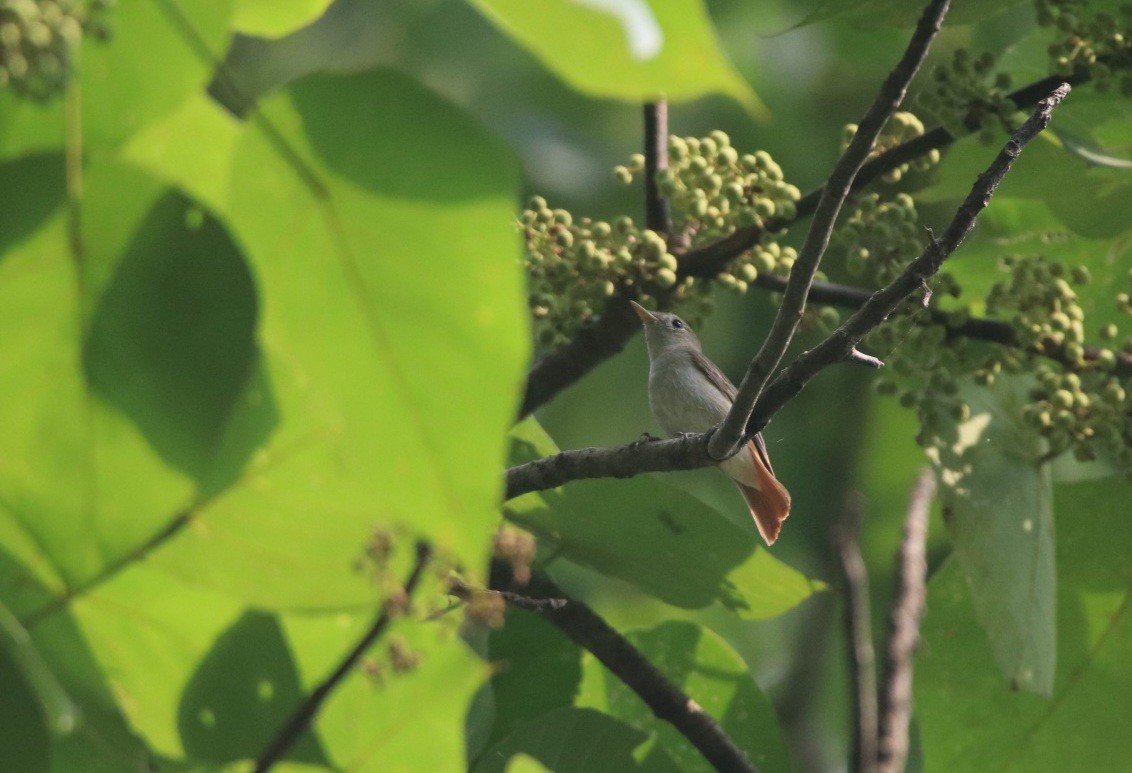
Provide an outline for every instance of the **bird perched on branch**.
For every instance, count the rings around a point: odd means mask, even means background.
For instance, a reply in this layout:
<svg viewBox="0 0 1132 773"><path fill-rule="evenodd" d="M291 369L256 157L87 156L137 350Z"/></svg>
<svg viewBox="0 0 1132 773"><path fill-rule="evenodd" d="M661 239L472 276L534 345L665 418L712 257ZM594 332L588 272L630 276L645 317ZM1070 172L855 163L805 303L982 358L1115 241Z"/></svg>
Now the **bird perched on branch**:
<svg viewBox="0 0 1132 773"><path fill-rule="evenodd" d="M649 398L651 413L668 434L701 433L719 425L731 408L737 389L724 373L702 353L699 339L687 324L675 314L649 311L635 302L630 302L644 325L646 343L650 357ZM789 512L791 501L788 491L776 478L761 434L757 434L739 452L719 465L736 483L745 498L760 534L769 546L774 543Z"/></svg>

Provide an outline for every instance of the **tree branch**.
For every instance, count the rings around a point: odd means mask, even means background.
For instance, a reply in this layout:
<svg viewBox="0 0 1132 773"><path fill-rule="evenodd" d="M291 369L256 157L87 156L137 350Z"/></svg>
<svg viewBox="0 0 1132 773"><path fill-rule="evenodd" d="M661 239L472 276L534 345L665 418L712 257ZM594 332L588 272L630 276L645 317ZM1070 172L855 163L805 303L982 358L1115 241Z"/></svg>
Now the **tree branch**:
<svg viewBox="0 0 1132 773"><path fill-rule="evenodd" d="M952 325L946 312L933 308L926 311L928 321L935 324L946 325L948 336L957 336L1015 348L1023 348L1014 329L1009 323L999 320L977 317L971 317L959 325ZM828 282L814 281L810 291L809 302L858 310L868 301L874 291L865 288ZM1059 363L1073 369L1077 363L1066 355L1064 348L1050 341L1044 341L1037 347L1026 347L1025 351ZM781 293L785 290L787 282L785 278L769 274L760 274L752 284L769 291ZM1116 365L1112 372L1119 376L1132 376L1132 354L1115 351ZM1083 348L1085 362L1095 361L1100 357L1101 348L1088 346Z"/></svg>
<svg viewBox="0 0 1132 773"><path fill-rule="evenodd" d="M848 498L843 519L836 531L834 543L840 560L844 586L845 632L852 691L852 711L854 724L853 743L850 771L857 773L876 773L878 746L878 711L875 652L872 638L868 580L866 566L860 550L859 537L863 514L863 503L860 495L854 492Z"/></svg>
<svg viewBox="0 0 1132 773"><path fill-rule="evenodd" d="M571 598L549 580L536 574L530 584L521 590L536 597L566 599L563 606L538 610L543 617L574 642L594 655L604 666L642 699L659 719L669 722L693 745L716 770L725 773L757 773L757 769L711 716L662 673L638 650L584 603ZM493 561L492 587L510 591L510 566Z"/></svg>
<svg viewBox="0 0 1132 773"><path fill-rule="evenodd" d="M1068 93L1070 85L1062 84L1042 102L1022 127L1017 130L984 173L980 175L941 239L935 240L889 285L877 291L844 323L819 345L800 355L784 369L765 391L757 403L746 428L749 435L761 430L773 415L802 390L807 382L825 368L844 361L865 335L884 321L908 295L920 289L962 242L1024 146L1048 124L1053 110ZM625 478L644 473L698 468L716 463L706 448L707 435L691 434L678 438L659 441L638 441L613 448L590 448L564 452L508 469L506 477L506 499L532 491L556 487L575 479L611 477Z"/></svg>
<svg viewBox="0 0 1132 773"><path fill-rule="evenodd" d="M896 596L892 612L891 631L886 653L885 678L880 700L879 773L903 773L908 751L908 732L911 712L913 664L912 658L920 637L920 624L925 601L926 561L926 543L930 505L935 492L935 480L931 471L925 468L921 473L911 495L902 543L899 551Z"/></svg>
<svg viewBox="0 0 1132 773"><path fill-rule="evenodd" d="M907 296L923 287L971 231L978 217L1026 144L1041 132L1049 122L1053 110L1069 92L1070 86L1064 83L1041 101L1026 123L1015 132L987 169L978 178L940 240L933 239L921 255L912 261L892 283L873 294L866 303L822 343L801 355L782 371L758 401L746 428L749 435L759 431L782 406L799 393L808 381L825 367L843 361L866 334L883 322Z"/></svg>
<svg viewBox="0 0 1132 773"><path fill-rule="evenodd" d="M765 386L782 359L801 321L815 273L827 247L842 206L849 194L854 180L887 122L903 101L909 84L920 66L948 10L950 0L931 0L924 10L902 58L888 75L850 142L838 161L821 193L813 220L797 259L792 268L783 300L771 329L743 378L728 414L710 438L709 451L715 459L730 458L740 447L750 415Z"/></svg>
<svg viewBox="0 0 1132 773"><path fill-rule="evenodd" d="M668 115L667 102L662 99L644 105L644 148L645 166L644 175L646 227L667 238L672 234L672 223L668 201L660 192L656 180L657 172L668 168Z"/></svg>
<svg viewBox="0 0 1132 773"><path fill-rule="evenodd" d="M404 610L391 600L386 602L374 622L357 643L343 658L333 672L311 692L305 700L299 705L257 758L254 770L259 773L269 770L300 738L325 701L339 684L354 668L362 656L384 632L393 618ZM418 542L416 546L416 556L414 565L404 584L404 600L410 598L419 582L431 554L431 546L424 542Z"/></svg>

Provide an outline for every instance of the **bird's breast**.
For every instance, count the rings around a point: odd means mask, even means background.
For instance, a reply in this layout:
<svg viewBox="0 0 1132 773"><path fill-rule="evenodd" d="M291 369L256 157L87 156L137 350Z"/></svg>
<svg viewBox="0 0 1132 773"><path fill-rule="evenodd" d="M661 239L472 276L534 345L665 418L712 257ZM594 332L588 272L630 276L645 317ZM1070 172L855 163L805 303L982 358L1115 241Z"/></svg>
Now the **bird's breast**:
<svg viewBox="0 0 1132 773"><path fill-rule="evenodd" d="M649 401L653 416L665 431L670 434L704 432L720 423L727 413L729 403L714 385L687 360L687 353L677 351L663 354L651 362L649 381Z"/></svg>

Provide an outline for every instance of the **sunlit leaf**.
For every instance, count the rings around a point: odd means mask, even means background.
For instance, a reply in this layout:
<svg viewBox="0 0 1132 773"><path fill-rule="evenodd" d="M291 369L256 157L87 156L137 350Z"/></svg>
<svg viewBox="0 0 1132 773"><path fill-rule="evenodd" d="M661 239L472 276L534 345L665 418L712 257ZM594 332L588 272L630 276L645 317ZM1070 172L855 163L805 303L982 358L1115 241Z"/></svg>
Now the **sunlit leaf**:
<svg viewBox="0 0 1132 773"><path fill-rule="evenodd" d="M298 29L318 19L330 4L331 0L237 0L232 19L232 26L238 31L244 34L272 38L279 37Z"/></svg>
<svg viewBox="0 0 1132 773"><path fill-rule="evenodd" d="M574 88L593 95L637 101L655 99L665 94L670 100L684 100L715 92L729 94L759 116L765 111L760 101L725 57L717 41L704 5L698 0L552 0L535 5L517 0L472 0L485 16L538 57L546 66Z"/></svg>

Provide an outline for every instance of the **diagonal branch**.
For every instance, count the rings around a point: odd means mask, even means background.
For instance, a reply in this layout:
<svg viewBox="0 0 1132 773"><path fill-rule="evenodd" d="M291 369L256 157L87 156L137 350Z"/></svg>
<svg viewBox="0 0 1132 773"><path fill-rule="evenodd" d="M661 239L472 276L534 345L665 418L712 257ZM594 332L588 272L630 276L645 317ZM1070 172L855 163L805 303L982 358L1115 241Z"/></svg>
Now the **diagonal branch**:
<svg viewBox="0 0 1132 773"><path fill-rule="evenodd" d="M536 574L530 584L521 589L523 593L538 598L566 600L561 606L549 605L536 611L569 638L596 657L604 666L642 699L658 718L672 724L704 757L716 770L725 773L757 773L757 769L714 719L655 667L641 652L609 625L587 605L568 596L548 579ZM495 564L493 568L493 587L509 585L510 567ZM513 591L517 589L508 587L499 590Z"/></svg>
<svg viewBox="0 0 1132 773"><path fill-rule="evenodd" d="M904 770L908 752L908 734L911 711L913 665L912 658L920 637L920 624L925 602L926 560L926 542L930 507L935 491L935 480L931 471L925 468L921 472L911 495L902 543L898 555L897 589L892 614L892 625L886 653L885 678L880 698L879 773L899 773Z"/></svg>
<svg viewBox="0 0 1132 773"><path fill-rule="evenodd" d="M384 632L392 620L403 611L403 605L411 596L419 582L432 552L431 546L424 542L417 542L415 562L403 586L403 601L397 602L392 599L386 602L374 622L328 677L316 687L294 711L257 758L254 769L255 773L263 773L277 763L301 737L326 700L347 675L351 673L362 656Z"/></svg>
<svg viewBox="0 0 1132 773"><path fill-rule="evenodd" d="M978 178L940 240L932 242L892 283L873 294L860 309L819 345L795 358L770 385L758 401L747 425L749 435L759 430L821 370L843 361L866 334L882 323L906 297L920 289L962 242L1024 146L1048 124L1053 110L1069 92L1069 84L1063 84L1043 100L1023 126L1017 130L991 164ZM507 499L532 491L547 489L581 478L628 477L647 472L681 470L707 466L715 462L706 447L706 435L696 434L663 441L639 441L612 448L591 448L565 452L511 468L507 472Z"/></svg>
<svg viewBox="0 0 1132 773"><path fill-rule="evenodd" d="M856 773L876 773L878 738L878 710L875 653L872 637L868 577L859 542L863 510L861 495L853 492L847 502L843 519L836 531L834 543L841 565L844 585L845 631L851 687L854 727L850 770Z"/></svg>
<svg viewBox="0 0 1132 773"><path fill-rule="evenodd" d="M644 105L643 113L644 121L644 149L645 165L644 174L646 227L667 238L672 234L672 222L668 200L661 193L656 180L658 171L668 169L668 111L667 102L662 99Z"/></svg>
<svg viewBox="0 0 1132 773"><path fill-rule="evenodd" d="M798 257L792 268L782 303L771 329L759 351L748 367L729 412L709 441L709 451L715 459L727 459L739 449L750 414L765 386L782 359L801 321L806 305L810 286L831 237L838 215L858 172L873 149L882 130L904 99L908 85L918 70L948 10L950 0L931 0L923 12L902 58L886 78L872 104L860 122L858 130L841 156L822 191L812 223Z"/></svg>
<svg viewBox="0 0 1132 773"><path fill-rule="evenodd" d="M912 261L892 283L873 294L865 304L822 343L801 355L783 370L758 401L746 427L748 434L759 431L779 409L800 392L807 382L825 367L844 360L865 335L884 321L906 297L923 287L972 230L978 217L1026 144L1039 134L1049 122L1053 110L1069 92L1070 85L1063 83L1038 104L1034 112L1012 136L987 169L978 178L941 238L932 241L921 255Z"/></svg>

